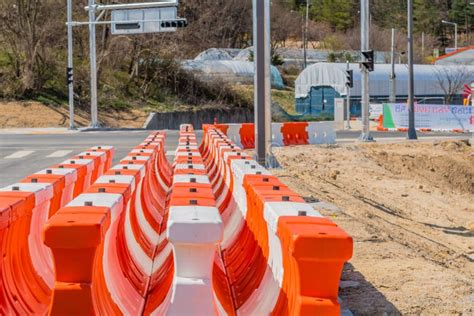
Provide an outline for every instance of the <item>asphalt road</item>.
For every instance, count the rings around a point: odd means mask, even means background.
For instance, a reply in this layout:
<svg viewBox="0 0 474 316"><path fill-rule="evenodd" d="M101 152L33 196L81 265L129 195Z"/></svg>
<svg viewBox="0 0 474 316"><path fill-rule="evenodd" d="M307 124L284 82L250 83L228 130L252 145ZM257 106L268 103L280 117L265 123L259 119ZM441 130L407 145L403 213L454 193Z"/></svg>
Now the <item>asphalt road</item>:
<svg viewBox="0 0 474 316"><path fill-rule="evenodd" d="M114 164L122 158L134 147L140 143L149 135L149 131L103 131L101 132L83 132L60 134L0 134L0 187L14 183L35 172L61 162L93 146L102 145L113 145L116 150ZM393 132L372 132L376 140L401 139L405 138L405 133ZM337 133L338 142L350 142L355 140L360 136L360 131L341 131ZM166 151L172 151L176 148L178 139L178 131L167 131ZM434 137L465 138L473 137L468 134L432 133L422 133L419 138ZM196 134L199 141L203 133L197 130Z"/></svg>
<svg viewBox="0 0 474 316"><path fill-rule="evenodd" d="M119 132L86 132L62 134L31 135L17 134L0 134L0 187L14 183L31 174L55 164L59 163L93 146L106 145L114 146L116 151L114 159L114 163L116 163L128 154L132 149L143 141L150 133L149 131L121 131ZM176 149L178 138L178 131L167 131L166 149L167 151Z"/></svg>

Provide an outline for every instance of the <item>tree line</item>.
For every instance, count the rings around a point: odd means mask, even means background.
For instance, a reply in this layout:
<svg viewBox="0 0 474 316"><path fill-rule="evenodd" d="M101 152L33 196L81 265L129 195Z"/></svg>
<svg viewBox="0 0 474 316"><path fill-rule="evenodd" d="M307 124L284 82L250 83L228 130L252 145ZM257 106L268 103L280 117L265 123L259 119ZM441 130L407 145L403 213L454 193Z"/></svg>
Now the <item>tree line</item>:
<svg viewBox="0 0 474 316"><path fill-rule="evenodd" d="M112 36L109 24L97 26L97 48L100 95L103 105L120 107L125 104L143 104L153 100L160 102L184 102L197 105L207 102L228 102L240 104L239 98L225 89L205 85L179 70L179 60L193 58L207 48L244 48L252 45L252 0L180 0L180 15L188 19L189 26L177 32L128 36ZM0 98L30 98L46 97L62 104L67 99L66 76L66 0L2 0L0 4ZM312 0L308 36L312 47L333 50L360 50L358 0ZM435 47L448 46L450 30L439 21L443 18L459 23L462 41L469 42L470 38L472 10L468 0L414 0L417 32L426 31L425 44L427 51ZM273 0L272 5L272 48L285 47L301 48L306 0ZM395 27L400 29L397 42L400 50L405 50L406 0L372 0L371 4L372 28L371 46L377 50L388 50L390 46L389 28ZM75 96L78 105L87 108L89 96L88 27L81 26L74 29L74 64ZM87 21L87 14L84 9L88 0L73 1L74 20ZM420 36L415 37L418 49L419 62L425 61L419 52ZM113 0L103 0L102 3L117 3ZM108 12L102 19L111 19ZM143 2L138 0L128 2Z"/></svg>

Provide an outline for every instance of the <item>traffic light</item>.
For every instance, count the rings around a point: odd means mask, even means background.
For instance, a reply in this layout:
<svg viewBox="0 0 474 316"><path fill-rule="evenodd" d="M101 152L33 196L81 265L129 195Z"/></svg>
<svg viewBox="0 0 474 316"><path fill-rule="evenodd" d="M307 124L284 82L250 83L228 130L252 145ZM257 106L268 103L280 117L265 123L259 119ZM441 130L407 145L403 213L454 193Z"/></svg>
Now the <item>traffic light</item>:
<svg viewBox="0 0 474 316"><path fill-rule="evenodd" d="M347 70L346 73L347 79L346 86L350 88L353 88L354 84L353 77L353 70Z"/></svg>
<svg viewBox="0 0 474 316"><path fill-rule="evenodd" d="M366 50L368 51L364 51L360 52L362 53L363 60L361 64L363 68L370 72L374 71L374 51L372 50Z"/></svg>
<svg viewBox="0 0 474 316"><path fill-rule="evenodd" d="M73 68L67 67L67 85L69 85L73 83Z"/></svg>
<svg viewBox="0 0 474 316"><path fill-rule="evenodd" d="M161 27L164 28L182 28L187 27L188 24L186 19L179 19L177 20L168 20L161 23Z"/></svg>

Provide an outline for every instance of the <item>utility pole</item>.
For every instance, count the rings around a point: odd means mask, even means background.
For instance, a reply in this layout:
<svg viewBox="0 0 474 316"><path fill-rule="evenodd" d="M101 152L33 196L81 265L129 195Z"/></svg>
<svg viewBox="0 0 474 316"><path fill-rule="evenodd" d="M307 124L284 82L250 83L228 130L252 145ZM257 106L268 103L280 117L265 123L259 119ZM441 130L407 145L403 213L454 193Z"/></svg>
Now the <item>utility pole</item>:
<svg viewBox="0 0 474 316"><path fill-rule="evenodd" d="M414 96L414 77L413 54L413 0L408 0L408 60L409 80L408 95L409 117L409 127L408 131L407 138L411 140L417 140L417 133L415 127L415 119Z"/></svg>
<svg viewBox="0 0 474 316"><path fill-rule="evenodd" d="M395 63L395 28L392 28L391 50L391 64L390 85L390 97L389 101L392 103L396 103L396 84Z"/></svg>
<svg viewBox="0 0 474 316"><path fill-rule="evenodd" d="M363 142L369 142L374 140L370 134L369 109L369 70L366 66L361 67L362 77L361 83L362 109L362 115L363 129L361 134L359 140ZM365 52L369 50L369 43L370 13L369 0L361 0L361 51ZM363 61L367 61L365 56Z"/></svg>
<svg viewBox="0 0 474 316"><path fill-rule="evenodd" d="M350 130L351 129L350 120L350 101L351 89L350 84L347 84L346 87L347 87L346 104L346 110L347 114L346 121L346 129ZM350 69L350 64L348 60L346 69L349 71Z"/></svg>
<svg viewBox="0 0 474 316"><path fill-rule="evenodd" d="M269 152L271 144L271 84L270 69L271 51L270 38L271 34L270 29L270 0L253 0L253 30L255 72L254 81L255 126L255 136L256 144L255 148L257 161L262 165L272 167L270 164L272 160L269 156Z"/></svg>
<svg viewBox="0 0 474 316"><path fill-rule="evenodd" d="M421 58L422 56L422 63L424 63L425 51L425 34L426 33L422 32L422 51L421 56L422 54Z"/></svg>
<svg viewBox="0 0 474 316"><path fill-rule="evenodd" d="M309 17L310 0L306 0L306 13L305 22L304 33L304 37L303 41L304 41L303 45L304 61L304 69L308 68L307 67L307 51L308 37Z"/></svg>
<svg viewBox="0 0 474 316"><path fill-rule="evenodd" d="M67 76L67 80L69 99L69 129L71 130L75 129L74 114L74 96L73 73L73 37L72 14L72 0L67 0L67 22L68 50L68 55Z"/></svg>
<svg viewBox="0 0 474 316"><path fill-rule="evenodd" d="M91 128L99 128L98 120L97 99L97 81L96 48L96 24L95 26L96 19L95 15L96 7L94 0L88 0L89 28L90 64L91 80L90 84L91 106Z"/></svg>

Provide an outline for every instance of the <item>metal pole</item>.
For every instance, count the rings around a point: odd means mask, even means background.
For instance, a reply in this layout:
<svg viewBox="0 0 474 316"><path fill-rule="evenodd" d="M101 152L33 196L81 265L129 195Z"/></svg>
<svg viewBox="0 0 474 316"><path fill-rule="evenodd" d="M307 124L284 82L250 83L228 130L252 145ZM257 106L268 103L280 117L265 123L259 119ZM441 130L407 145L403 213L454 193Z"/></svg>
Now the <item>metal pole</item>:
<svg viewBox="0 0 474 316"><path fill-rule="evenodd" d="M392 30L391 51L391 64L390 85L390 100L388 100L392 103L396 103L396 84L395 63L395 30L393 27Z"/></svg>
<svg viewBox="0 0 474 316"><path fill-rule="evenodd" d="M425 34L426 33L422 32L422 63L424 63L425 49Z"/></svg>
<svg viewBox="0 0 474 316"><path fill-rule="evenodd" d="M255 123L255 138L256 142L255 147L257 160L260 164L268 166L271 162L271 158L268 153L271 145L271 91L270 68L270 61L271 57L270 48L270 0L253 0L253 12L254 54L255 69L254 84Z"/></svg>
<svg viewBox="0 0 474 316"><path fill-rule="evenodd" d="M304 53L304 67L306 70L307 64L307 49L308 37L307 32L308 34L309 13L309 4L310 0L306 0L306 15L305 19L304 36L304 41L303 45Z"/></svg>
<svg viewBox="0 0 474 316"><path fill-rule="evenodd" d="M67 26L68 48L68 58L67 73L73 74L73 28L71 23L72 21L72 0L67 0L67 20L68 24ZM74 116L74 92L73 77L69 83L68 81L69 105L69 129L75 129Z"/></svg>
<svg viewBox="0 0 474 316"><path fill-rule="evenodd" d="M96 26L91 22L95 22L95 5L94 0L88 0L89 10L89 21L91 24L89 25L90 55L90 71L91 81L90 85L91 105L91 128L98 128L99 126L98 122L97 103L97 76L96 53Z"/></svg>
<svg viewBox="0 0 474 316"><path fill-rule="evenodd" d="M455 50L458 50L458 24L456 23L454 23L455 29Z"/></svg>
<svg viewBox="0 0 474 316"><path fill-rule="evenodd" d="M363 142L374 141L370 133L369 110L369 71L363 67L362 68L361 92L362 98L362 115L363 129L361 134L359 140ZM361 0L361 50L364 51L369 50L369 38L370 19L369 0Z"/></svg>
<svg viewBox="0 0 474 316"><path fill-rule="evenodd" d="M162 1L158 2L154 2L136 3L114 4L100 4L96 6L95 7L95 11L113 10L126 9L138 9L149 8L172 7L176 7L179 5L178 1ZM87 12L91 6L89 5L84 8Z"/></svg>
<svg viewBox="0 0 474 316"><path fill-rule="evenodd" d="M409 80L408 95L409 117L409 127L408 131L407 138L411 140L417 140L417 135L415 127L415 119L414 96L414 77L413 54L413 0L408 0L408 58Z"/></svg>
<svg viewBox="0 0 474 316"><path fill-rule="evenodd" d="M346 121L346 129L350 130L351 129L350 120L350 97L351 89L347 83L346 88L347 88L346 103L346 114L347 112ZM350 70L350 64L348 60L347 63L347 70Z"/></svg>

